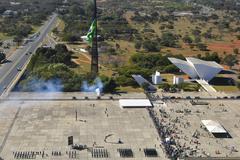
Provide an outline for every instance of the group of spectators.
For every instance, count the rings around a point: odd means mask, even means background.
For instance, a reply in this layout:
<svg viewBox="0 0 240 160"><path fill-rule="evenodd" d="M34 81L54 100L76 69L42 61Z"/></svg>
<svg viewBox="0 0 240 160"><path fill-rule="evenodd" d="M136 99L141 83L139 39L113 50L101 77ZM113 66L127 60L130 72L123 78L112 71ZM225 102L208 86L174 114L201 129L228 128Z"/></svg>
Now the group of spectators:
<svg viewBox="0 0 240 160"><path fill-rule="evenodd" d="M176 124L177 122L178 124L179 120L180 119L176 118L172 121L172 123L165 120L163 119L171 116L165 112L160 112L162 119L158 118L156 111L151 108L148 108L149 114L153 121L156 129L157 129L158 134L161 139L161 146L165 151L168 157L172 159L183 158L188 157L196 153L198 148L193 148L189 146L185 145L187 144L185 142L182 146L179 142L180 137L177 135L181 132ZM184 140L187 140L187 137L183 137ZM185 127L190 126L187 123ZM192 144L195 144L193 141ZM200 145L198 144L197 144L195 145Z"/></svg>
<svg viewBox="0 0 240 160"><path fill-rule="evenodd" d="M148 109L150 116L152 119L156 128L160 138L161 138L162 142L163 148L170 159L171 158L176 159L182 155L183 151L178 145L177 147L175 140L173 136L175 132L174 128L172 128L169 126L164 126L162 122L161 122L157 116L157 114L153 109L149 108Z"/></svg>

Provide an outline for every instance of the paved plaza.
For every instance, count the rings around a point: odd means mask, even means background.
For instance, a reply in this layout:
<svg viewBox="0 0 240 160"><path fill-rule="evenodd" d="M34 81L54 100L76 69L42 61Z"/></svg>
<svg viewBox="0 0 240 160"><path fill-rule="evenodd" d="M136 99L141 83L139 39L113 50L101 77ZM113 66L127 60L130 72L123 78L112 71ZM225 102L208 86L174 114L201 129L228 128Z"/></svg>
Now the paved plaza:
<svg viewBox="0 0 240 160"><path fill-rule="evenodd" d="M209 94L199 92L197 93L177 93L173 94L165 93L158 93L154 94L155 97L170 96L181 97L185 97L189 95L192 97L203 97L207 99L196 99L193 101L203 102L204 105L192 105L191 99L173 99L157 100L153 101L154 108L148 109L144 108L122 109L119 106L119 98L147 98L144 94L137 93L117 95L105 95L98 101L96 95L71 93L48 94L26 93L12 94L10 99L2 99L0 102L0 157L5 160L24 159L49 159L56 160L79 159L110 159L112 160L125 159L124 155L133 156L129 159L137 160L160 159L167 159L167 154L172 153L169 147L166 151L165 140L160 135L174 142L171 146L182 152L181 155L187 155L191 157L240 157L240 100L236 99L229 100L213 98ZM213 120L219 122L229 133L232 138L217 138L207 131L202 124L200 120ZM85 146L86 144L86 149L80 150L72 149L68 144L68 136L73 136L74 144ZM157 157L146 156L146 149L157 151ZM90 99L84 99L87 95ZM113 99L108 98L112 96Z"/></svg>
<svg viewBox="0 0 240 160"><path fill-rule="evenodd" d="M168 99L163 102L161 100L154 102L154 107L153 111L156 115L155 116L162 124L163 128L168 129L170 133L167 133L167 136L173 139L177 146L185 151L184 153L186 153L192 157L234 157L240 159L240 104L240 100L233 99L231 100L218 99L204 100L192 100L195 102L199 103L199 105L192 105L191 100ZM216 138L213 134L209 133L205 127L201 122L201 120L212 120L217 122L221 124L228 132L232 138ZM176 94L174 96L182 96Z"/></svg>
<svg viewBox="0 0 240 160"><path fill-rule="evenodd" d="M1 102L0 106L0 111L1 115L0 120L0 128L1 142L3 145L1 157L7 160L14 159L14 154L18 153L35 152L39 154L33 159L94 159L92 152L94 150L107 152L106 159L122 159L117 149L131 149L133 153L133 159L139 160L143 159L147 159L144 154L144 149L149 148L155 148L158 154L158 157L149 159L165 159L165 155L159 145L159 140L158 135L146 109L120 109L118 101L107 100L97 101L87 101L15 101ZM74 136L74 143L78 144L87 145L87 149L80 151L72 150L68 145L68 136ZM119 144L119 139L123 143ZM77 112L77 122L76 119L76 110ZM6 142L3 141L6 136Z"/></svg>

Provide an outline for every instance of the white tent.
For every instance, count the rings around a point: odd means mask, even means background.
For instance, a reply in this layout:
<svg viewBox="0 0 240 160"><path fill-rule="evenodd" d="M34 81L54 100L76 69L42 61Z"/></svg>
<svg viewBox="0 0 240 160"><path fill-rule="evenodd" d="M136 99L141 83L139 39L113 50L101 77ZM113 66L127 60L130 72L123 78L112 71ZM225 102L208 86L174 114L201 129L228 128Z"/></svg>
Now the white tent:
<svg viewBox="0 0 240 160"><path fill-rule="evenodd" d="M139 108L152 107L152 106L151 102L147 99L120 99L119 102L120 107L123 108Z"/></svg>
<svg viewBox="0 0 240 160"><path fill-rule="evenodd" d="M211 120L203 120L200 122L202 122L209 132L214 133L228 133L222 126L221 124L215 121Z"/></svg>

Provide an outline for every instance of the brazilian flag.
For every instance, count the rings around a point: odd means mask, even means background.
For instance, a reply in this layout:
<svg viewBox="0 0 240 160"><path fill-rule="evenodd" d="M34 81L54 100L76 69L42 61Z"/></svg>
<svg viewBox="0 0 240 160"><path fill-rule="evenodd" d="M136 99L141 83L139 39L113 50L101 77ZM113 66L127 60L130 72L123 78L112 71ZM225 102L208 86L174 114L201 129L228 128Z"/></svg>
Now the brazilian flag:
<svg viewBox="0 0 240 160"><path fill-rule="evenodd" d="M96 33L97 23L96 25L96 20L94 20L91 25L89 30L87 34L87 39L86 39L88 43L92 44L93 39Z"/></svg>

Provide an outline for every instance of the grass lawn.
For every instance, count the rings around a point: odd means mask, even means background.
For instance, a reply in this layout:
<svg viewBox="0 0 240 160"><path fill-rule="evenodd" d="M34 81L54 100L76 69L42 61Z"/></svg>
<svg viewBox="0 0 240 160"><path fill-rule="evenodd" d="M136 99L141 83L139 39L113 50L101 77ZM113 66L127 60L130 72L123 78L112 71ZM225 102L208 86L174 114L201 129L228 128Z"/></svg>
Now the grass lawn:
<svg viewBox="0 0 240 160"><path fill-rule="evenodd" d="M117 91L128 92L143 92L144 90L143 89L139 87L140 88L134 88L129 86L127 87L119 87L118 86Z"/></svg>
<svg viewBox="0 0 240 160"><path fill-rule="evenodd" d="M175 76L179 77L183 77L184 79L188 79L187 76L188 75L178 74L165 73L161 73L161 77L167 81L164 82L171 84L173 84L173 77Z"/></svg>
<svg viewBox="0 0 240 160"><path fill-rule="evenodd" d="M118 44L120 45L120 49L125 53L127 53L131 54L136 53L135 44L135 43L129 41L121 40L117 40L113 41L105 41L108 43L112 46L115 47L117 43Z"/></svg>
<svg viewBox="0 0 240 160"><path fill-rule="evenodd" d="M90 66L88 63L84 63L80 62L82 63L75 68L73 68L73 71L79 74L84 74L90 72L91 67Z"/></svg>
<svg viewBox="0 0 240 160"><path fill-rule="evenodd" d="M230 92L235 92L240 90L235 86L213 86L217 91Z"/></svg>
<svg viewBox="0 0 240 160"><path fill-rule="evenodd" d="M65 26L65 25L64 21L59 18L57 20L57 27L58 31L62 32L64 30Z"/></svg>
<svg viewBox="0 0 240 160"><path fill-rule="evenodd" d="M12 36L8 36L5 34L0 32L0 40L5 40L13 38Z"/></svg>
<svg viewBox="0 0 240 160"><path fill-rule="evenodd" d="M40 29L41 25L37 26L33 25L35 26L32 26L33 30L32 33L35 33Z"/></svg>

